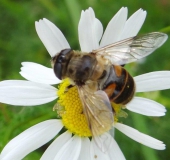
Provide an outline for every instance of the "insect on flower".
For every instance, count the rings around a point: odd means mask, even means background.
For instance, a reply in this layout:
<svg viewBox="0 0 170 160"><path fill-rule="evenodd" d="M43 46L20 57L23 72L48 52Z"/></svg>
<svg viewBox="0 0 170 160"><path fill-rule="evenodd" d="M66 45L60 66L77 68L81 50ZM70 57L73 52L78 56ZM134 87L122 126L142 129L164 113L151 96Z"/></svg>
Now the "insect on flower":
<svg viewBox="0 0 170 160"><path fill-rule="evenodd" d="M132 77L122 66L128 63L133 62L144 57L148 55L161 46L167 39L167 35L163 33L157 32L152 32L141 36L137 36L126 39L103 47L93 51L89 53L85 52L76 51L71 49L65 49L55 55L52 59L52 65L56 76L60 79L70 78L78 88L79 95L82 102L83 107L83 111L85 115L90 129L95 140L97 136L97 138L101 140L96 140L97 143L104 143L108 137L101 137L100 135L110 130L112 125L114 121L114 104L120 104L124 105L131 101L134 95L135 91L135 83ZM104 144L101 145L105 148Z"/></svg>

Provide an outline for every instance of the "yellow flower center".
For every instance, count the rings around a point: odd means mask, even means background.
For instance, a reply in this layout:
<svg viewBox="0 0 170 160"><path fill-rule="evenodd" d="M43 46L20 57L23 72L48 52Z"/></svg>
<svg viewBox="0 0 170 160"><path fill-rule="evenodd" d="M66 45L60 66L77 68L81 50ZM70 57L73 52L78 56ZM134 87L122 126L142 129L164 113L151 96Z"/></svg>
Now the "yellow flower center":
<svg viewBox="0 0 170 160"><path fill-rule="evenodd" d="M58 103L61 107L58 107L62 109L58 111L60 112L59 113L62 118L62 121L64 125L68 130L74 134L85 137L92 137L91 132L88 126L86 118L84 114L83 113L83 109L82 105L77 88L76 86L75 86L68 88L70 86L70 82L69 79L65 79L59 86L58 94L59 98Z"/></svg>
<svg viewBox="0 0 170 160"><path fill-rule="evenodd" d="M57 104L54 107L54 109L58 109L57 110L58 115L62 118L63 125L71 132L74 134L84 137L91 137L92 135L90 130L85 116L83 113L83 108L79 95L78 91L76 86L71 86L71 83L69 79L67 78L66 80L65 78L59 86L58 93L57 93L59 97ZM125 117L127 116L126 112L123 111L121 105L111 102L111 104L115 112L114 117L114 121L115 123L118 121L118 117Z"/></svg>

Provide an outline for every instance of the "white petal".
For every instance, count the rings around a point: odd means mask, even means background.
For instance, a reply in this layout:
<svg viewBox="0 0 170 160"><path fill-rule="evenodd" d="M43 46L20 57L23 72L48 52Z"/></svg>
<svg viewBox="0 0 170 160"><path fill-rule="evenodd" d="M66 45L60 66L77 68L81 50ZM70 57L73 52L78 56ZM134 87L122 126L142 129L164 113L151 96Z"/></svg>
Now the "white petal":
<svg viewBox="0 0 170 160"><path fill-rule="evenodd" d="M77 160L79 156L81 148L81 138L77 136L75 136L71 138L67 143L62 146L62 147L58 152L55 158L53 159L56 160Z"/></svg>
<svg viewBox="0 0 170 160"><path fill-rule="evenodd" d="M103 32L103 28L101 23L95 16L94 12L92 8L89 8L88 10L82 11L81 16L78 27L79 39L80 46L82 51L86 52L90 52L94 49L97 49L99 46L99 41L101 38Z"/></svg>
<svg viewBox="0 0 170 160"><path fill-rule="evenodd" d="M100 147L96 145L96 143L92 137L92 139L90 149L91 160L110 160L109 156L107 152L106 153L102 152L103 151L99 148Z"/></svg>
<svg viewBox="0 0 170 160"><path fill-rule="evenodd" d="M101 41L100 46L101 47L111 44L119 40L120 36L125 24L127 17L127 11L128 13L127 7L122 7L111 20L107 26L106 30L105 31Z"/></svg>
<svg viewBox="0 0 170 160"><path fill-rule="evenodd" d="M90 160L90 142L89 138L82 138L82 144L80 154L78 160Z"/></svg>
<svg viewBox="0 0 170 160"><path fill-rule="evenodd" d="M47 84L57 84L61 82L61 80L60 80L56 77L52 68L48 68L39 64L31 62L22 62L22 65L20 74L25 78L28 80L35 82Z"/></svg>
<svg viewBox="0 0 170 160"><path fill-rule="evenodd" d="M156 139L147 135L142 133L135 129L125 125L123 124L117 123L113 126L116 128L127 136L136 141L151 148L159 150L164 150L165 148L165 144L163 142Z"/></svg>
<svg viewBox="0 0 170 160"><path fill-rule="evenodd" d="M134 112L148 116L164 116L166 111L165 107L162 105L152 100L144 98L138 97L134 97L126 106L127 109Z"/></svg>
<svg viewBox="0 0 170 160"><path fill-rule="evenodd" d="M57 97L57 89L52 86L46 84L42 84L28 81L20 80L6 80L8 81L4 81L0 82L0 102L13 105L30 106L34 105L38 105L50 102L56 99Z"/></svg>
<svg viewBox="0 0 170 160"><path fill-rule="evenodd" d="M42 122L26 130L10 141L1 152L1 160L18 160L23 158L31 152L35 150L43 145L49 141L56 136L63 126L60 120L48 120L43 122Z"/></svg>
<svg viewBox="0 0 170 160"><path fill-rule="evenodd" d="M136 92L143 92L159 90L169 89L170 87L170 71L155 71L157 72L152 72L141 75L134 77L134 78L136 85Z"/></svg>
<svg viewBox="0 0 170 160"><path fill-rule="evenodd" d="M35 25L37 33L42 42L48 51L51 56L52 57L58 53L62 50L70 47L67 41L62 33L53 23L48 20L44 18L43 20L39 20L39 22L35 22Z"/></svg>
<svg viewBox="0 0 170 160"><path fill-rule="evenodd" d="M110 149L108 151L109 157L110 155L110 160L125 160L125 158L123 154L115 140L112 138L111 143Z"/></svg>
<svg viewBox="0 0 170 160"><path fill-rule="evenodd" d="M120 40L121 40L131 37L136 36L143 24L146 17L146 11L144 11L141 9L140 9L134 13L126 22L125 26L119 39Z"/></svg>
<svg viewBox="0 0 170 160"><path fill-rule="evenodd" d="M55 157L57 153L60 149L60 148L66 144L68 140L69 141L71 138L72 134L67 131L55 139L55 141L53 141L53 142L47 149L42 156L40 160L46 160L50 159L48 160L53 160Z"/></svg>

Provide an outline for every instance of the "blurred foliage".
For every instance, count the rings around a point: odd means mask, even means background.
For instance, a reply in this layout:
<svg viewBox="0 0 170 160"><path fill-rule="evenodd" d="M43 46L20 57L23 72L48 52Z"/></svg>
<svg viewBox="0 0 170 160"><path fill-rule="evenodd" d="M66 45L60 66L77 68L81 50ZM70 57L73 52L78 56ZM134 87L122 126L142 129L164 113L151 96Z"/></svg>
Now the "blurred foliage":
<svg viewBox="0 0 170 160"><path fill-rule="evenodd" d="M50 67L50 57L42 43L39 39L35 31L34 22L41 18L45 17L55 23L59 27L66 37L72 48L79 49L77 33L77 27L80 15L82 9L87 9L90 5L94 9L97 18L99 18L103 24L104 28L115 13L123 6L127 6L130 15L140 8L146 10L148 14L145 22L139 34L156 31L161 31L170 34L170 21L169 17L170 11L170 0L131 1L119 0L120 1L110 0L85 0L87 1L69 0L60 1L54 0L14 0L0 0L0 70L0 80L13 79L23 79L19 73L21 65L21 62L27 61L39 63ZM169 125L170 119L170 112L167 112L166 116L158 118L141 116L135 113L128 112L129 117L122 122L141 131L165 142L167 149L163 151L156 151L137 143L125 136L116 130L116 140L123 152L125 156L129 160L144 160L157 160L161 159L166 160L170 159L169 149L170 151L170 129ZM0 151L8 141L29 127L41 121L56 117L56 113L51 111L55 101L44 105L31 107L24 107L12 106L4 104L0 104ZM153 71L164 70L170 70L170 65L169 61L170 57L170 38L166 43L166 44L142 61L136 63L132 63L126 66L126 67L132 75L137 75ZM147 93L140 94L140 95L157 101L161 103L167 107L168 111L170 107L170 90L157 92ZM28 155L24 160L35 160L40 158L42 154L49 144L44 146Z"/></svg>

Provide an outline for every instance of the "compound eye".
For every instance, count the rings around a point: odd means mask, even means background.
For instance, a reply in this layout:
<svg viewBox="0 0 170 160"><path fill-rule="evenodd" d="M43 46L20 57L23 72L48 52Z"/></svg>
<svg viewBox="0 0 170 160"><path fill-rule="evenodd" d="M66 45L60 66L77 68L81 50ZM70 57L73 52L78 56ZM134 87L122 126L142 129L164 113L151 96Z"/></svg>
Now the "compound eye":
<svg viewBox="0 0 170 160"><path fill-rule="evenodd" d="M62 77L62 64L60 63L56 63L54 66L54 72L58 79L59 78L61 81Z"/></svg>
<svg viewBox="0 0 170 160"><path fill-rule="evenodd" d="M65 61L65 56L63 55L59 56L57 59L57 63L64 63Z"/></svg>
<svg viewBox="0 0 170 160"><path fill-rule="evenodd" d="M60 79L62 79L63 70L65 70L66 64L69 56L68 56L71 50L72 49L65 49L61 51L58 56L53 57L52 62L53 60L54 65L53 67L55 75Z"/></svg>

